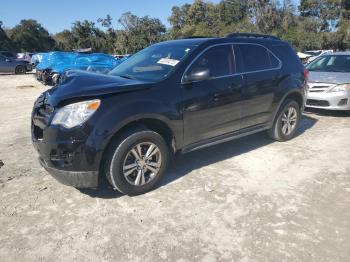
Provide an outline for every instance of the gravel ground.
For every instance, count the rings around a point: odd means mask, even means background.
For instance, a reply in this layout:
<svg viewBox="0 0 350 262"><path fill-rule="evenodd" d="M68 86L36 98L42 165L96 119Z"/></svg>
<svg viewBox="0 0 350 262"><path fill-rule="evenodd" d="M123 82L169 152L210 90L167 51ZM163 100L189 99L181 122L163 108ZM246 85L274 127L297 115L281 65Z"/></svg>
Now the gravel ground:
<svg viewBox="0 0 350 262"><path fill-rule="evenodd" d="M312 112L304 115L298 137L286 143L273 142L264 134L259 134L177 157L174 164L159 188L147 194L135 197L124 196L108 189L82 191L59 184L40 167L30 139L30 112L35 99L45 88L30 75L15 76L11 75L0 75L0 158L5 164L0 170L0 261L7 261L309 261L350 261L350 116L339 113Z"/></svg>

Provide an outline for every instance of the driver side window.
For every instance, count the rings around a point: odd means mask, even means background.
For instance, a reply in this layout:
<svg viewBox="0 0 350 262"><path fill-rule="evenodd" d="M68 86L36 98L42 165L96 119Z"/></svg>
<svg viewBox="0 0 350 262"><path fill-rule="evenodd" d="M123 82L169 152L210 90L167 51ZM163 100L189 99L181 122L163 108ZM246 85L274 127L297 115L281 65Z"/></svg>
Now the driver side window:
<svg viewBox="0 0 350 262"><path fill-rule="evenodd" d="M201 55L195 62L191 67L189 74L203 70L209 69L210 77L211 78L226 76L233 74L234 70L234 62L232 45L228 44L226 45L214 46Z"/></svg>

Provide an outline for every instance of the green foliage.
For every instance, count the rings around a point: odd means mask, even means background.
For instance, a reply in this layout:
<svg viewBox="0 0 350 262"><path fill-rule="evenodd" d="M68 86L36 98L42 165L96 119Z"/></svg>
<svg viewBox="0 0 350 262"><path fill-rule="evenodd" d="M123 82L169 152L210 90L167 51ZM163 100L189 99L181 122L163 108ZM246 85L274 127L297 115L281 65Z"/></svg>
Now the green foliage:
<svg viewBox="0 0 350 262"><path fill-rule="evenodd" d="M181 6L174 6L168 19L171 27L167 30L160 20L149 16L139 17L129 12L123 14L117 21L117 27L113 28L113 19L111 15L98 19L96 23L92 21L76 21L69 30L64 30L51 37L47 31L35 20L22 20L19 25L9 30L4 30L0 21L0 49L23 51L70 50L78 48L92 48L94 52L118 53L122 54L129 53L134 53L152 44L163 40L197 36L224 36L232 32L247 32L269 34L275 35L291 43L297 50L318 49L330 49L343 50L350 49L350 0L302 0L297 8L292 0L222 0L217 4L203 0L196 0L191 4L185 4Z"/></svg>
<svg viewBox="0 0 350 262"><path fill-rule="evenodd" d="M38 52L51 50L55 47L55 42L46 29L42 27L42 25L35 20L30 19L28 20L21 20L19 24L10 30L10 39L15 50L19 51Z"/></svg>
<svg viewBox="0 0 350 262"><path fill-rule="evenodd" d="M4 30L3 30L2 26L2 22L0 20L0 51L4 50L5 51L11 51L13 49L13 45L11 41Z"/></svg>
<svg viewBox="0 0 350 262"><path fill-rule="evenodd" d="M158 42L162 40L166 31L166 29L159 19L148 17L150 16L139 17L129 12L122 15L118 22L122 26L122 30L118 30L116 33L116 51L121 54L134 53L154 43Z"/></svg>

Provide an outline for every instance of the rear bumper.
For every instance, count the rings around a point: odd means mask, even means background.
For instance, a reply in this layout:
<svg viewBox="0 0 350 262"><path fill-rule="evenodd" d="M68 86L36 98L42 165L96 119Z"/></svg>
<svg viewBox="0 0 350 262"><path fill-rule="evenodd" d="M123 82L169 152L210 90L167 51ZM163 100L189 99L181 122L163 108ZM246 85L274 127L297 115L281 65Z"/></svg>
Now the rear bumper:
<svg viewBox="0 0 350 262"><path fill-rule="evenodd" d="M308 92L307 97L306 103L306 107L313 108L317 108L331 110L350 110L350 91L344 91L342 92L336 92L332 93L322 92Z"/></svg>
<svg viewBox="0 0 350 262"><path fill-rule="evenodd" d="M47 172L51 174L51 176L55 178L56 180L65 185L70 186L77 188L94 188L98 187L98 172L96 171L84 171L80 172L74 171L67 171L54 168L49 166L45 160L41 158L39 158L40 164L45 168Z"/></svg>

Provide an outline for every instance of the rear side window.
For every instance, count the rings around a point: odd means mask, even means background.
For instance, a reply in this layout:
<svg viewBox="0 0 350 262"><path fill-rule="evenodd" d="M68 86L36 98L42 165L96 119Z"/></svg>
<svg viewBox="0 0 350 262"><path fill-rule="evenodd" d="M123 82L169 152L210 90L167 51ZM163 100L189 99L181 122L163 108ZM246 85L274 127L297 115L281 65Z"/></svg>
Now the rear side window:
<svg viewBox="0 0 350 262"><path fill-rule="evenodd" d="M241 52L241 56L243 67L245 72L249 72L256 71L272 69L274 68L278 68L280 63L278 59L270 52L264 47L262 46L250 44L240 44L238 46Z"/></svg>
<svg viewBox="0 0 350 262"><path fill-rule="evenodd" d="M188 73L190 73L194 70L201 69L210 69L210 77L218 77L230 75L233 73L234 62L233 61L233 54L232 45L221 45L219 46L215 46L204 52L194 63L191 67Z"/></svg>

